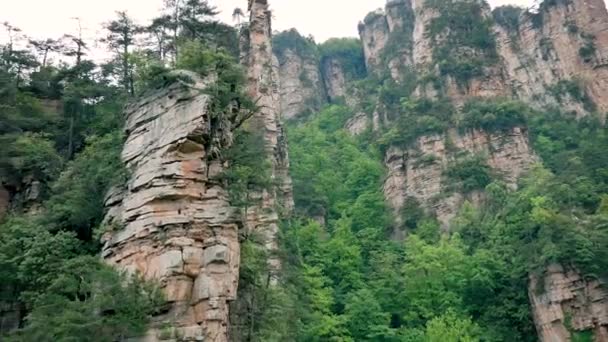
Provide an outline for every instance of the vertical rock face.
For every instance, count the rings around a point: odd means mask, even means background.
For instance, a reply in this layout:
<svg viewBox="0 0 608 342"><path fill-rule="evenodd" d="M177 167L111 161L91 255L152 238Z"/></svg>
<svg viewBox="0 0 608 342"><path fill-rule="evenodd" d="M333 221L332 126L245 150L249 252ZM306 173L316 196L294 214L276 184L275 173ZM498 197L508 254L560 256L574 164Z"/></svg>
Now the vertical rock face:
<svg viewBox="0 0 608 342"><path fill-rule="evenodd" d="M538 159L528 145L527 133L524 129L516 127L509 132L491 134L475 130L461 135L453 129L447 135L438 135L426 136L419 138L414 145L407 149L390 147L385 156L385 162L388 171L384 186L384 191L388 204L394 211L398 226L402 223L400 213L407 200L414 200L430 212L436 214L444 229L448 229L450 220L454 217L464 200L475 202L480 200L480 193L463 194L447 190L448 182L444 175L450 163L456 160L456 156L465 153L486 156L488 166L501 177L510 187L515 187L518 178L527 171Z"/></svg>
<svg viewBox="0 0 608 342"><path fill-rule="evenodd" d="M411 4L409 0L389 0L384 10L379 9L369 14L359 26L359 33L363 45L366 65L369 71L376 72L383 70L387 66L393 78L397 80L401 75L400 69L404 66L409 66L413 64L411 44L412 40L412 32L414 28L414 12Z"/></svg>
<svg viewBox="0 0 608 342"><path fill-rule="evenodd" d="M339 60L336 58L327 58L322 61L322 73L327 96L330 101L334 101L340 98L346 98L348 93L347 94L347 89L346 78L343 67Z"/></svg>
<svg viewBox="0 0 608 342"><path fill-rule="evenodd" d="M315 56L301 56L291 49L286 49L278 59L279 65L280 93L280 111L283 118L287 120L295 118L299 115L317 111L321 109L322 105L326 103L326 98L323 81L319 68L319 62Z"/></svg>
<svg viewBox="0 0 608 342"><path fill-rule="evenodd" d="M260 107L260 111L252 118L252 129L261 130L264 134L266 157L272 162L272 173L271 177L275 186L261 194L262 199L261 204L251 209L247 214L247 225L249 230L261 233L266 239L267 248L274 251L277 247L277 239L279 216L279 209L287 213L292 211L294 205L291 179L289 175L289 160L287 150L287 143L282 121L280 109L279 76L276 68L272 67L275 59L272 50L272 39L271 14L267 0L250 0L249 9L251 13L247 51L247 55L244 59L247 69L249 95L255 100ZM271 260L271 264L278 268L278 260Z"/></svg>
<svg viewBox="0 0 608 342"><path fill-rule="evenodd" d="M227 341L228 303L236 298L239 266L238 219L229 203L226 190L217 179L224 167L217 154L231 144L232 122L219 120L209 109L210 97L198 91L177 84L142 99L128 108L126 114L126 127L127 137L122 156L131 174L125 189L111 193L107 200L108 212L105 223L114 230L104 235L103 259L117 268L131 272L138 272L145 277L159 282L169 304L167 312L157 318L145 341L175 340L198 341ZM207 85L199 80L194 87L201 89Z"/></svg>
<svg viewBox="0 0 608 342"><path fill-rule="evenodd" d="M529 289L529 294L534 316L534 320L541 340L549 342L556 341L586 340L591 341L591 337L600 342L608 341L608 294L602 283L594 279L584 279L577 270L555 264L548 267L547 271L542 276L534 275L530 276Z"/></svg>
<svg viewBox="0 0 608 342"><path fill-rule="evenodd" d="M537 13L523 12L515 25L495 20L490 27L496 43L496 59L491 53L481 69L464 82L443 71L436 50L448 42L453 31L448 25L446 31L430 33L430 29L446 12L446 8L440 10L428 0L412 0L409 11L401 12L402 24L411 22L411 30L395 30L399 22L389 8L371 13L360 27L368 68L383 71L398 82L404 79L397 77L398 65L414 66L419 78L412 97L447 98L458 108L471 98L480 97L492 98L503 97L518 99L540 108L552 105L576 113L580 117L596 112L605 115L608 105L608 14L603 0L557 0L541 4ZM453 130L443 135L422 136L408 146L393 146L387 149L385 160L388 172L384 187L385 198L395 213L397 227L402 225L401 210L413 199L428 211L436 214L445 229L465 199L475 204L484 200L481 192L468 193L446 192L445 170L460 152L486 155L488 165L512 187L516 187L517 181L538 159L530 148L525 127L517 127L508 132L494 133L475 131L459 134ZM573 341L576 336L608 342L606 326L607 295L601 283L585 279L575 270L553 265L543 277L531 276L529 295L541 341ZM474 57L489 53L470 47L463 48L459 45L450 50L450 56ZM383 58L398 41L411 43L401 46L411 51L399 54L406 58ZM478 18L483 21L492 16L486 2L479 2ZM361 129L356 116L349 122L353 132ZM376 125L391 125L385 120L373 120ZM376 111L374 118L383 116Z"/></svg>
<svg viewBox="0 0 608 342"><path fill-rule="evenodd" d="M381 66L381 54L385 47L389 39L390 32L387 20L384 12L381 8L368 14L362 23L359 24L359 34L363 45L366 65L369 71Z"/></svg>
<svg viewBox="0 0 608 342"><path fill-rule="evenodd" d="M504 61L505 70L514 92L522 99L539 101L539 99L549 104L557 102L561 105L582 115L589 110L572 98L552 98L546 96L547 90L562 80L576 79L591 101L596 105L599 112L605 112L608 107L608 31L608 14L603 0L567 0L541 5L538 14L524 14L520 19L519 29L515 33L497 25L496 29L501 55Z"/></svg>

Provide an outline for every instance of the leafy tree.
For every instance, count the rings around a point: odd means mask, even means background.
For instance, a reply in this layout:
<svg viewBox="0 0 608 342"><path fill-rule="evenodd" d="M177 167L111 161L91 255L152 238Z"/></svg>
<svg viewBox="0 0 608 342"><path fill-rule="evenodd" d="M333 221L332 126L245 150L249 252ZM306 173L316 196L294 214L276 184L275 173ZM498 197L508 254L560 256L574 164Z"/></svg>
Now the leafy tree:
<svg viewBox="0 0 608 342"><path fill-rule="evenodd" d="M41 67L46 69L47 65L48 59L50 53L55 53L61 51L61 46L58 40L48 38L44 40L30 40L30 43L37 51L42 57Z"/></svg>
<svg viewBox="0 0 608 342"><path fill-rule="evenodd" d="M441 342L445 341L464 342L472 342L479 341L480 333L480 329L469 319L460 318L452 312L449 312L428 322L426 329L424 341L427 342Z"/></svg>
<svg viewBox="0 0 608 342"><path fill-rule="evenodd" d="M362 289L352 293L345 306L345 316L349 330L356 341L385 341L389 340L391 333L389 326L390 319L388 314L384 313L375 298L373 292L366 289Z"/></svg>
<svg viewBox="0 0 608 342"><path fill-rule="evenodd" d="M59 274L41 296L37 298L34 309L27 318L28 325L16 335L16 340L42 340L50 338L56 341L106 341L110 342L144 334L149 315L155 312L162 299L157 289L136 278L119 274L109 266L103 265L99 259L92 257L81 257L67 261L57 270Z"/></svg>
<svg viewBox="0 0 608 342"><path fill-rule="evenodd" d="M117 18L104 26L107 31L107 37L102 40L108 44L109 48L114 51L118 60L120 81L125 91L132 96L135 95L134 77L134 73L131 56L131 49L135 43L136 37L143 29L134 23L132 19L124 12L116 12Z"/></svg>

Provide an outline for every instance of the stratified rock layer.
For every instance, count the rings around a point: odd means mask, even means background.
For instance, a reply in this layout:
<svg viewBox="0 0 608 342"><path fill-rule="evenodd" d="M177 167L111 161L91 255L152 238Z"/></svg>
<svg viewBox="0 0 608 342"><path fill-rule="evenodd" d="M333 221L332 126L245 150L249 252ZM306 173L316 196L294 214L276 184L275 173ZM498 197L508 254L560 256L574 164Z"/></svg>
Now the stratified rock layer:
<svg viewBox="0 0 608 342"><path fill-rule="evenodd" d="M281 116L287 120L295 118L301 115L318 111L326 102L326 97L324 89L323 81L319 67L319 61L313 56L301 56L291 49L286 49L281 55L279 62L280 96L280 108Z"/></svg>
<svg viewBox="0 0 608 342"><path fill-rule="evenodd" d="M488 165L511 187L516 187L518 178L527 171L538 159L529 147L527 133L524 129L515 127L510 132L491 133L475 130L462 134L453 130L445 135L424 136L418 139L414 145L407 149L390 147L385 156L385 161L388 171L384 186L384 193L389 205L394 211L397 225L401 224L401 211L408 198L414 199L424 208L436 214L444 229L448 229L450 220L455 216L461 204L467 199L474 202L479 201L479 194L475 193L466 195L455 192L446 193L447 183L444 174L450 162L455 160L457 155L465 153L486 156Z"/></svg>
<svg viewBox="0 0 608 342"><path fill-rule="evenodd" d="M168 88L146 97L129 107L126 112L126 129L127 137L122 156L131 174L125 190L112 192L107 201L108 212L105 223L114 229L103 237L103 257L106 262L120 269L139 273L147 279L158 281L166 296L169 306L166 313L157 318L144 341L178 340L182 341L227 341L228 303L236 298L239 267L238 219L229 203L224 185L216 180L224 168L217 153L231 144L231 122L218 120L209 109L210 97L197 90L176 84ZM201 89L207 85L200 81L194 87Z"/></svg>
<svg viewBox="0 0 608 342"><path fill-rule="evenodd" d="M603 0L570 0L548 1L540 6L538 13L523 12L516 27L506 28L495 22L491 28L496 40L496 58L483 67L482 72L459 84L449 75L441 75L439 61L435 60L434 51L450 34L449 28L431 37L428 31L434 20L443 14L423 0L389 2L385 10L372 12L359 27L368 68L388 72L396 82L404 81L397 64L415 68L419 77L431 76L429 81L418 82L412 97L447 98L458 108L471 98L512 98L524 101L538 108L557 105L564 110L574 112L580 117L596 112L604 117L608 107L608 14ZM446 183L443 176L447 164L459 153L466 152L486 155L490 167L501 175L514 188L518 180L538 159L530 148L525 128L521 127L508 132L494 133L474 131L463 134L450 133L445 135L423 136L409 146L391 146L385 156L388 174L384 187L385 197L395 212L397 226L402 225L401 210L408 199L413 198L425 209L436 214L445 229L449 229L449 222L465 199L477 204L484 199L481 192L465 194L452 192L446 195ZM607 341L605 312L608 308L607 294L600 283L583 279L579 272L556 265L549 268L543 280L531 277L530 296L540 340L544 342L571 341L574 335L590 329L595 341ZM370 120L355 115L347 127L353 134L364 131L364 125L375 129L392 124L384 118L381 103ZM392 24L398 6L409 6L414 13L412 30L394 30ZM389 42L402 42L403 47L411 47L411 52L402 53L403 58L389 60L382 58L392 46ZM480 1L480 19L487 18L492 14L487 3ZM546 291L538 293L532 290L541 282L545 283ZM471 50L465 52L473 56L485 52ZM408 10L400 12L402 20L407 17ZM563 86L569 86L578 91L564 91ZM403 234L394 234L398 239Z"/></svg>
<svg viewBox="0 0 608 342"><path fill-rule="evenodd" d="M266 156L270 161L272 166L271 175L273 186L260 194L261 202L249 209L247 213L247 230L259 233L266 239L266 245L269 250L276 250L279 218L279 210L286 214L292 211L294 206L292 184L289 174L289 161L287 149L287 142L282 121L280 106L279 77L277 67L277 61L272 52L272 40L271 13L267 0L250 0L249 7L251 15L247 40L246 55L243 60L247 68L248 84L248 93L256 102L260 109L252 119L250 129L263 132ZM278 268L278 260L271 260L272 267Z"/></svg>
<svg viewBox="0 0 608 342"><path fill-rule="evenodd" d="M534 315L534 319L541 341L553 342L573 340L574 335L592 333L595 342L603 342L608 341L608 294L602 283L595 279L584 279L577 270L555 264L548 267L547 271L541 276L534 275L530 276L529 293Z"/></svg>

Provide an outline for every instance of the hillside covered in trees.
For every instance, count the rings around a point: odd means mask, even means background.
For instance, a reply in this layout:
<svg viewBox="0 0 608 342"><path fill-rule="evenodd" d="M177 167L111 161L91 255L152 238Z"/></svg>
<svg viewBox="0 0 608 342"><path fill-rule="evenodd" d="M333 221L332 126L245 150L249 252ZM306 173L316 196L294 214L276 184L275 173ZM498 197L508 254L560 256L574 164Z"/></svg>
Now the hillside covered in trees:
<svg viewBox="0 0 608 342"><path fill-rule="evenodd" d="M272 32L272 14L265 0L249 0L247 8L234 10L235 27L218 22L216 10L204 0L166 1L164 10L145 27L121 11L107 21L98 40L112 57L103 62L78 31L58 39L34 40L9 23L3 24L10 39L0 50L0 341L380 341L445 342L494 341L608 341L608 293L604 285L608 270L608 84L608 13L602 1L547 0L534 10L505 5L492 10L484 0L390 0L385 9L372 12L359 24L360 38L334 38L320 44L296 31Z"/></svg>

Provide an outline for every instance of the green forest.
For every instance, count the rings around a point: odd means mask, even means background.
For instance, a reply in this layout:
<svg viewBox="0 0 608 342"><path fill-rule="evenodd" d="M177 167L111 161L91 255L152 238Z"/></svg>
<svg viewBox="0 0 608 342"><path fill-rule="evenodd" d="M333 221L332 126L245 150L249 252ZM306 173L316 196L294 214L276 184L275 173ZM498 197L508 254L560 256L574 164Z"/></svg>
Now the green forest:
<svg viewBox="0 0 608 342"><path fill-rule="evenodd" d="M274 35L273 46L278 59L286 48L319 61L334 58L342 62L349 86L360 95L357 109L341 98L286 124L296 213L281 219L279 256L283 266L276 286L262 279L268 272L268 254L252 237L242 238L239 290L255 293L257 300L247 321L246 341L343 341L463 342L538 341L528 291L530 276L541 276L548 265L560 264L579 269L585 279L607 279L608 260L608 129L576 80L559 82L551 90L554 95L575 97L592 113L583 119L557 105L540 108L512 98L471 99L458 108L444 93L432 100L413 94L418 84L439 83L442 77L451 77L463 85L497 61L496 44L490 28L494 21L503 21L513 8L495 11L496 19L479 19L479 4L468 2L434 21L429 33L433 40L452 25L448 44L433 47L438 73L431 77L414 69L400 70L409 76L405 82L396 82L388 72L367 71L360 39L331 39L321 45L294 30ZM125 137L123 107L141 96L179 81L173 70L190 70L203 76L218 75L213 95L214 108L225 110L235 96L243 99L243 106L255 111L255 99L247 98L245 70L239 63L239 32L244 11L236 10L237 28L218 22L216 10L204 0L168 1L162 13L147 26L139 26L123 11L107 22L99 39L112 57L101 63L80 33L68 33L60 40L34 40L9 23L3 24L11 40L0 47L0 184L13 198L11 209L0 221L0 333L0 341L15 341L122 341L145 334L150 319L163 310L164 299L157 283L116 271L102 261L100 237L111 227L104 226L104 200L112 187L124 184L130 173L120 159ZM387 173L383 156L391 146L409 147L420 137L458 131L507 132L515 127L525 127L538 160L514 190L488 166L486 155L471 155L456 159L445 173L451 191L461 193L484 192L482 204L464 202L446 233L436 216L411 199L402 210L399 228L382 192ZM257 157L264 152L258 136L240 128L227 157L233 167L225 176L234 207L251 205L242 193L268 184L268 165ZM353 136L345 127L349 119L361 112L370 116L379 101L393 120L390 126ZM7 312L17 312L18 330L3 332ZM457 46L483 51L475 57L449 53ZM593 341L591 331L572 331L572 341ZM428 5L440 12L450 11L445 2L435 1ZM404 240L392 238L395 228L408 232Z"/></svg>

